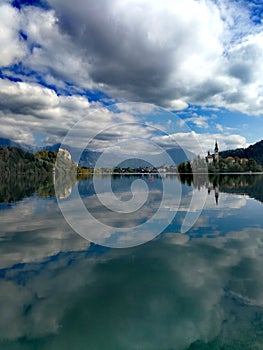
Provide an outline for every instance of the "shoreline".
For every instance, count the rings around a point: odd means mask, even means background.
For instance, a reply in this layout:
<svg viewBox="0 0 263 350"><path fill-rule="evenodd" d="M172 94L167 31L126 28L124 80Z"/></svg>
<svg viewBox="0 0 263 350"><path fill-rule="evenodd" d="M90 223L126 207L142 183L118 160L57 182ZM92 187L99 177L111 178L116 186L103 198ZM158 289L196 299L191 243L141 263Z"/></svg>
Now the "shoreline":
<svg viewBox="0 0 263 350"><path fill-rule="evenodd" d="M213 173L203 172L205 173L200 172L186 173L172 172L154 173L148 172L150 173L115 173L97 172L93 172L91 173L86 173L88 174L82 173L77 173L80 175L140 175L144 176L145 175L149 175L153 176L154 175L158 176L169 175L176 175L174 176L183 175L263 175L263 172L221 172Z"/></svg>

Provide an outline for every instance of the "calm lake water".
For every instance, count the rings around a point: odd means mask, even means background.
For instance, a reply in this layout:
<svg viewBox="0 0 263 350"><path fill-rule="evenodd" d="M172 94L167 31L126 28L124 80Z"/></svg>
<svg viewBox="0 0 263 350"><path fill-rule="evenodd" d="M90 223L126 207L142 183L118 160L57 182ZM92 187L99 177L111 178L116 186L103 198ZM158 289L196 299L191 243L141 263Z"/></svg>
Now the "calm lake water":
<svg viewBox="0 0 263 350"><path fill-rule="evenodd" d="M117 213L106 209L97 198L92 179L82 180L63 189L59 192L60 203L74 203L76 193L80 193L85 206L96 220L110 228L106 231L93 224L87 230L87 236L97 243L103 242L107 247L87 241L75 232L64 219L57 202L52 184L46 180L41 183L26 179L6 182L0 188L0 350L7 350L85 350L135 350L237 349L263 349L263 177L259 175L217 177L206 179L179 179L175 176L158 178L124 176L111 178L111 185L118 198L127 202L132 198L130 190L132 182L139 179L137 192L144 191L142 180L147 184L149 195L143 207L130 213ZM111 246L134 242L139 244L138 235L131 238L121 232L114 233L114 229L122 227L124 232L148 221L152 216L154 221L143 232L150 241L134 247L122 249L111 248ZM149 231L162 229L165 217L173 213L171 222L156 238L150 236ZM107 199L107 178L101 177L97 183L103 199ZM161 215L153 217L162 200L161 193L165 187L170 195L166 198Z"/></svg>

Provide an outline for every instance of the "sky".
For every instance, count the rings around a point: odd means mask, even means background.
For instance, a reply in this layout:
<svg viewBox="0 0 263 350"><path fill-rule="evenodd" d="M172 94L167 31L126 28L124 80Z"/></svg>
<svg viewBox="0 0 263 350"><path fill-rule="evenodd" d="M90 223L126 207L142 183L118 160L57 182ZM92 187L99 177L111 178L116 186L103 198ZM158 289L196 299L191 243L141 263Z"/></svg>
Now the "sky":
<svg viewBox="0 0 263 350"><path fill-rule="evenodd" d="M74 7L70 1L58 0L1 0L0 7L0 136L17 142L35 145L48 145L61 142L74 125L81 120L81 138L88 141L103 130L107 130L107 142L93 142L94 150L102 150L121 141L132 140L134 152L141 149L141 141L154 142L168 149L178 144L193 150L197 141L204 151L212 150L217 138L220 150L247 146L262 139L263 107L263 0L257 0L156 0L74 0ZM156 135L152 127L161 129L164 135ZM121 109L111 106L121 102Z"/></svg>

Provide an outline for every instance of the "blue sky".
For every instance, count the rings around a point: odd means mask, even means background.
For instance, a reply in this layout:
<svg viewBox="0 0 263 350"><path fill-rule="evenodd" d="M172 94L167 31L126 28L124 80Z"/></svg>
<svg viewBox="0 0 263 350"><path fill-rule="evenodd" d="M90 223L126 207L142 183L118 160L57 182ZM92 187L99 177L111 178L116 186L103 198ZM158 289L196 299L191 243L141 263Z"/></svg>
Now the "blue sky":
<svg viewBox="0 0 263 350"><path fill-rule="evenodd" d="M3 0L0 5L0 123L0 137L6 137L18 142L42 145L60 142L77 121L84 119L82 140L87 139L118 123L127 124L122 133L114 131L111 135L113 143L125 139L134 139L134 130L129 128L130 122L138 124L136 137L153 141L156 136L144 128L139 128L139 123L145 122L165 129L166 133L171 135L170 140L177 140L189 146L189 136L192 140L193 148L197 138L204 150L212 149L216 138L221 149L245 147L262 139L263 91L263 1L223 0L166 0L162 1L138 0L102 0L98 3L91 0L76 0L73 5L62 0ZM171 115L166 118L162 113L152 114L150 105L161 106ZM122 102L122 112L116 112L110 105ZM137 103L139 107L135 114L129 103ZM111 144L109 139L103 145L107 147ZM176 144L171 142L165 147L172 147ZM104 148L101 143L94 148ZM145 116L147 108L150 112Z"/></svg>

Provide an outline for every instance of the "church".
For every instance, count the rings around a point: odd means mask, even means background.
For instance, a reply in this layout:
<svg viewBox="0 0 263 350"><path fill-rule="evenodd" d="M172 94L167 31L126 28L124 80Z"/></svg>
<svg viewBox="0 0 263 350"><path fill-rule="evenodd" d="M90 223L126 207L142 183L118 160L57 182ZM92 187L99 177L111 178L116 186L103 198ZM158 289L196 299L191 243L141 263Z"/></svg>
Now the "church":
<svg viewBox="0 0 263 350"><path fill-rule="evenodd" d="M209 164L214 162L218 162L219 160L219 150L217 140L215 142L214 154L210 154L210 151L208 151L208 153L205 159L207 160L205 161Z"/></svg>

